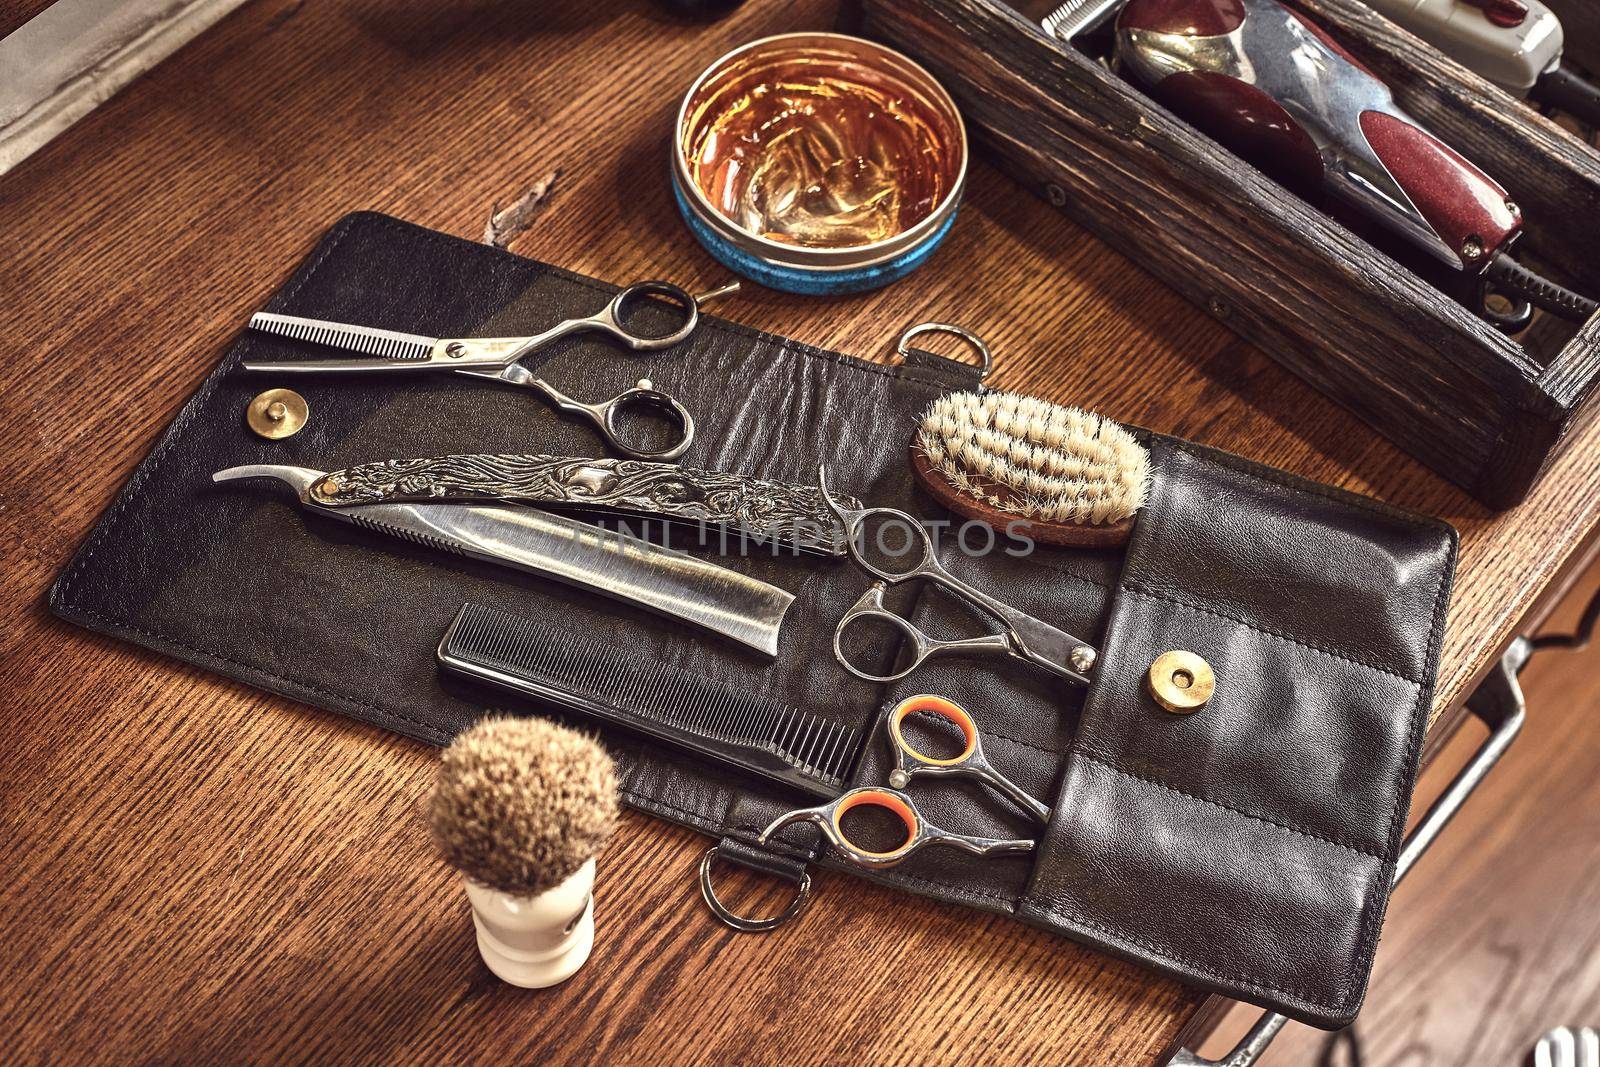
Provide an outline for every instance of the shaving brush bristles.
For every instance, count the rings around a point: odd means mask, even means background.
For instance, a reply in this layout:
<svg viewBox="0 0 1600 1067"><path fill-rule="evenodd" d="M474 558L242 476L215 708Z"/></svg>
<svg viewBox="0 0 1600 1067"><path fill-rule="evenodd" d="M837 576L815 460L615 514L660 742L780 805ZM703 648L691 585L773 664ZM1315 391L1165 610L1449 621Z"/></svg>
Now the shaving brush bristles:
<svg viewBox="0 0 1600 1067"><path fill-rule="evenodd" d="M443 753L429 815L433 838L443 858L475 883L516 896L535 896L561 883L598 853L615 828L618 815L617 785L611 759L596 741L571 729L537 718L496 718L484 720L460 735Z"/></svg>
<svg viewBox="0 0 1600 1067"><path fill-rule="evenodd" d="M925 412L914 444L929 468L959 493L1003 514L1042 523L1095 527L1111 526L1128 521L1146 502L1150 476L1149 453L1125 428L1094 413L1012 393L964 392L940 396Z"/></svg>

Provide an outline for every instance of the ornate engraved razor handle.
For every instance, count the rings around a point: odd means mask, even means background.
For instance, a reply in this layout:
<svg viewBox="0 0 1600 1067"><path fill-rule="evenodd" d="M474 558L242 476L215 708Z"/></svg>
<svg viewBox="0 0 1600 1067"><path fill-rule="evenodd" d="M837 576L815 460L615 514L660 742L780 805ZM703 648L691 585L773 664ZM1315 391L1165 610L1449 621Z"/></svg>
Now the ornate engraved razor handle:
<svg viewBox="0 0 1600 1067"><path fill-rule="evenodd" d="M738 475L628 459L562 457L533 454L482 454L379 461L327 473L312 486L309 497L321 506L338 507L387 502L510 500L553 510L579 510L666 520L682 524L725 529L755 543L771 543L814 553L844 555L846 534L817 487L770 482Z"/></svg>

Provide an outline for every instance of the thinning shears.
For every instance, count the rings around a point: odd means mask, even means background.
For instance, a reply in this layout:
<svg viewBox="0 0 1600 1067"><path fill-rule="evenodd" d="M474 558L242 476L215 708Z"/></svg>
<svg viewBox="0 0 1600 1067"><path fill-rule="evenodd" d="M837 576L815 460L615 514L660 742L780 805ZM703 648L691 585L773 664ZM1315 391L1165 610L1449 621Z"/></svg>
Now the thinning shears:
<svg viewBox="0 0 1600 1067"><path fill-rule="evenodd" d="M834 633L835 658L848 672L866 681L887 682L905 678L932 657L944 655L1003 656L1023 660L1076 684L1087 685L1099 653L1092 645L987 594L954 576L938 561L930 534L914 516L894 508L850 508L838 501L827 489L825 469L819 469L819 485L826 502L845 529L847 549L855 562L878 579L843 616ZM883 596L886 585L918 579L929 579L1003 624L1003 632L953 640L935 639L885 606ZM852 628L871 622L888 624L910 640L911 661L897 672L877 675L852 663L846 651L846 636ZM907 550L894 556L884 552L874 556L866 552L870 524L890 520L903 530Z"/></svg>
<svg viewBox="0 0 1600 1067"><path fill-rule="evenodd" d="M364 354L356 358L244 362L244 370L283 373L354 373L446 370L535 390L561 412L589 420L613 450L630 458L668 461L678 459L694 440L694 422L687 408L646 379L606 401L589 404L574 399L528 369L520 361L561 337L588 330L604 332L634 351L658 351L686 340L698 325L699 303L737 289L737 282L696 297L673 283L645 280L620 290L596 314L564 320L535 336L490 338L436 338L332 321L271 313L253 314L249 324L253 329ZM632 446L622 439L617 420L628 409L675 423L677 437L667 447L653 450ZM646 302L664 303L682 316L671 331L658 334L642 334L628 324L629 315Z"/></svg>
<svg viewBox="0 0 1600 1067"><path fill-rule="evenodd" d="M852 863L869 868L892 867L924 847L939 846L956 848L980 856L1029 852L1036 846L1033 840L987 838L950 832L929 823L903 788L916 776L962 776L978 780L1006 797L1040 827L1047 825L1052 811L994 768L985 757L975 721L970 714L954 702L935 695L925 694L904 699L891 710L884 722L894 760L889 787L859 787L824 804L787 813L770 823L760 835L761 844L784 827L801 821L817 825L827 841ZM902 843L888 850L873 850L852 841L843 824L844 815L855 808L878 807L888 811L902 822L906 835ZM962 751L951 757L934 757L917 750L904 735L904 720L916 713L931 713L959 727L966 741Z"/></svg>

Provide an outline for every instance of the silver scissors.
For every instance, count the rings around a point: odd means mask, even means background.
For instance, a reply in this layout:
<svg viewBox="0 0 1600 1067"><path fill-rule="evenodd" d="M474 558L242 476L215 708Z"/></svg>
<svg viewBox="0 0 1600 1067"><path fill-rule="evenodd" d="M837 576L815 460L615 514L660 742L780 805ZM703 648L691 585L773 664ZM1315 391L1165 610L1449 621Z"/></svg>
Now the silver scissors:
<svg viewBox="0 0 1600 1067"><path fill-rule="evenodd" d="M524 367L519 361L560 337L587 330L603 331L635 351L658 351L685 340L698 325L699 303L735 290L737 283L694 297L676 284L645 280L622 289L594 315L564 320L536 336L493 338L435 338L369 327L274 313L255 313L248 324L253 329L365 354L354 358L243 363L244 370L289 373L349 373L447 370L527 388L540 393L561 412L589 420L614 451L635 459L671 461L680 457L694 440L694 422L688 410L671 395L655 388L648 378L605 402L587 404L574 399ZM627 409L654 414L675 423L678 437L669 447L653 450L632 447L621 439L617 417ZM628 327L627 314L652 297L664 297L683 317L671 332L646 336Z"/></svg>
<svg viewBox="0 0 1600 1067"><path fill-rule="evenodd" d="M819 484L825 501L844 527L848 551L855 562L878 579L842 617L833 635L836 660L855 677L874 682L888 682L906 677L932 657L946 655L1003 656L1024 660L1077 684L1087 685L1099 654L1092 645L987 594L954 576L938 561L930 536L916 517L894 508L850 508L842 505L826 488L826 469L819 469ZM1002 633L952 640L932 638L903 617L888 610L882 598L887 585L915 579L929 579L1005 625ZM877 675L852 664L845 650L845 636L852 627L869 622L887 623L909 639L912 655L910 663L896 673ZM886 554L879 563L863 551L867 523L883 519L893 520L905 527L908 551L891 562ZM920 546L920 555L910 549Z"/></svg>
<svg viewBox="0 0 1600 1067"><path fill-rule="evenodd" d="M928 693L901 700L885 719L895 766L889 777L891 787L857 787L824 804L786 813L767 826L759 838L764 845L772 834L798 821L816 824L826 839L852 863L869 868L891 868L922 848L932 846L954 847L980 856L1030 852L1036 845L1032 840L987 838L945 831L924 819L911 796L901 791L914 776L963 776L977 779L1004 795L1039 826L1047 825L1052 811L990 765L984 756L976 724L971 715L952 701ZM850 840L842 819L849 810L863 807L883 808L899 818L907 833L902 843L889 850L870 850ZM919 712L934 714L958 726L966 739L964 749L952 757L933 757L919 751L904 737L903 720Z"/></svg>

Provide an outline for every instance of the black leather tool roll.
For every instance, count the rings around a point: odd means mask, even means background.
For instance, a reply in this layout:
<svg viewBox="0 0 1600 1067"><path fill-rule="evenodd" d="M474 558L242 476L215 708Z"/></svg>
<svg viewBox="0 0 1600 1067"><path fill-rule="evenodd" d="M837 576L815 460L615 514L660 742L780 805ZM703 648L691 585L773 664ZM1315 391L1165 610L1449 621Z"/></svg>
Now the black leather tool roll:
<svg viewBox="0 0 1600 1067"><path fill-rule="evenodd" d="M874 877L928 896L1014 916L1182 978L1325 1027L1348 1023L1361 1003L1393 873L1431 696L1456 546L1450 527L1204 448L1152 435L1155 487L1128 548L967 556L947 537L940 558L962 578L1099 646L1098 682L1085 692L1017 662L938 660L891 686L856 681L831 656L833 626L870 581L852 562L763 554L727 562L795 593L776 661L683 625L510 570L431 552L305 513L276 482L211 484L213 470L244 463L291 463L327 470L383 458L474 452L602 453L588 426L560 418L527 392L447 373L359 379L243 373L238 362L304 354L288 340L244 333L136 472L51 591L61 616L230 676L439 745L508 697L438 673L433 648L465 600L553 623L627 654L690 669L864 730L856 780L885 783L887 751L875 725L883 710L910 693L939 692L974 712L991 762L1055 811L1047 830L1029 827L979 787L950 780L912 786L931 820L961 832L1040 839L1034 855L981 858L933 849ZM868 502L940 518L939 507L914 488L905 453L919 411L940 392L974 385L973 369L921 352L899 367L877 366L710 318L687 343L645 356L587 334L550 347L540 372L574 396L603 399L646 375L690 406L700 430L686 465L807 483L825 460L834 484ZM610 287L499 251L375 215L342 219L267 308L436 336L525 334L598 307ZM815 801L610 730L629 804L747 846L776 814ZM1202 654L1217 673L1217 695L1193 716L1161 711L1143 685L1148 664L1171 648ZM256 392L284 384L308 397L311 421L296 437L270 443L247 430L243 410ZM990 625L926 586L891 590L890 601L930 629L974 633ZM833 862L807 827L784 832L790 854Z"/></svg>

